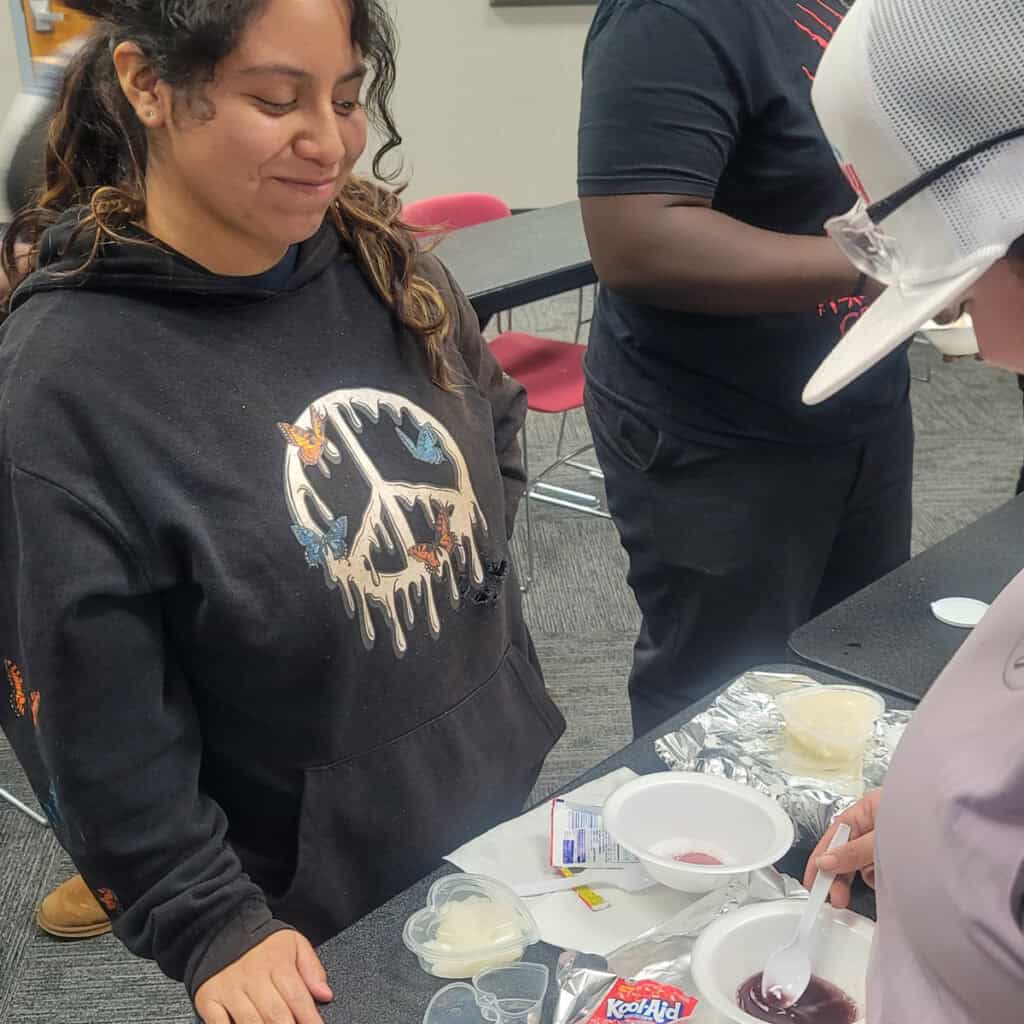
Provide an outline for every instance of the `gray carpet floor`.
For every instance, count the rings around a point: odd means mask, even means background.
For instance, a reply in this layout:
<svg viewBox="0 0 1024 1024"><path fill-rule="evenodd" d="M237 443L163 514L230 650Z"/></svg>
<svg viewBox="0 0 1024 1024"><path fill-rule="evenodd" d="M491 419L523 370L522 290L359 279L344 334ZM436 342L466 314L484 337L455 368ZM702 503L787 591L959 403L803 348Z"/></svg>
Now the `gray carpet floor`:
<svg viewBox="0 0 1024 1024"><path fill-rule="evenodd" d="M539 796L566 782L630 740L625 684L639 615L624 581L626 563L612 524L556 508L534 506L537 575L526 609L551 691L568 718L568 732L550 757L537 791ZM112 1024L135 1022L187 1024L192 1019L180 986L165 980L153 966L130 957L111 937L71 944L49 939L34 926L34 910L43 895L73 871L49 832L0 802L0 1022L7 1024ZM915 345L912 356L916 376L931 371L930 383L914 381L913 393L917 432L914 547L919 552L1011 497L1024 450L1020 395L1014 378L971 360L944 366L932 349ZM570 337L576 300L565 296L516 311L516 327L555 337ZM557 417L532 416L528 428L534 471L552 458L558 423ZM0 783L31 803L29 789L6 743L0 737ZM570 415L567 430L569 444L584 444L588 436L582 412ZM521 515L516 541L523 564ZM565 482L579 483L578 474Z"/></svg>

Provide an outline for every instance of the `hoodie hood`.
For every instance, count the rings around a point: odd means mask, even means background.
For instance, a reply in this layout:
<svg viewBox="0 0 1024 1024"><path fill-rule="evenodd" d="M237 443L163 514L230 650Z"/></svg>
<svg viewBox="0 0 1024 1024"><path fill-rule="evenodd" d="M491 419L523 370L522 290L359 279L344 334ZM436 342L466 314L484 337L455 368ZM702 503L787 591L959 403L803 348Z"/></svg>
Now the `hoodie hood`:
<svg viewBox="0 0 1024 1024"><path fill-rule="evenodd" d="M138 226L129 226L124 232L125 241L104 239L94 260L83 270L93 246L95 228L81 226L88 209L83 206L66 211L42 237L37 268L21 283L10 300L12 313L35 294L70 289L123 294L132 293L158 303L236 305L263 300L284 291L294 291L321 274L338 257L348 258L336 229L328 217L314 236L300 244L295 267L283 289L269 288L261 279L263 275L253 277L216 274L163 243Z"/></svg>

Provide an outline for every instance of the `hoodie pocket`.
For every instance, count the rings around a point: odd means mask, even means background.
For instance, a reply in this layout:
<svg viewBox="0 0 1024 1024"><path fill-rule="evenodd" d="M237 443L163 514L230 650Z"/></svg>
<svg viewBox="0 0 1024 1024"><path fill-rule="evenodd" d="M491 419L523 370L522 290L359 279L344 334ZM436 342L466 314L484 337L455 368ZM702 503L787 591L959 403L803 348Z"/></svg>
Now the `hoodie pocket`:
<svg viewBox="0 0 1024 1024"><path fill-rule="evenodd" d="M296 872L287 893L271 905L277 917L294 925L315 943L322 942L436 868L445 854L497 823L521 813L547 754L564 729L564 719L548 696L539 672L516 647L509 647L492 677L445 713L368 752L305 772Z"/></svg>

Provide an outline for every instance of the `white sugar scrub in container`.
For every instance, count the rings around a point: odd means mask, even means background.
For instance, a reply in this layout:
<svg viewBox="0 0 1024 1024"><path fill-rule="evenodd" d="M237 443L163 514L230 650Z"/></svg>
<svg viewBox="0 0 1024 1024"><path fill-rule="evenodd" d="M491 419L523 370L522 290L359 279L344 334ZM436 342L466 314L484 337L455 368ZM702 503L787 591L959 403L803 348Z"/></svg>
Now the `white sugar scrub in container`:
<svg viewBox="0 0 1024 1024"><path fill-rule="evenodd" d="M636 857L654 880L671 888L693 894L707 893L727 883L732 879L773 864L788 852L795 836L792 821L775 800L751 788L730 780L703 774L673 771L656 773L633 780L610 795L603 808L604 827L621 847Z"/></svg>
<svg viewBox="0 0 1024 1024"><path fill-rule="evenodd" d="M430 887L426 906L408 918L403 933L403 942L417 957L423 970L436 977L449 979L468 978L487 968L516 962L521 959L527 947L540 939L537 924L524 903L504 884L485 876L454 874L438 880Z"/></svg>
<svg viewBox="0 0 1024 1024"><path fill-rule="evenodd" d="M885 702L879 695L865 688L845 685L815 685L778 694L776 701L785 722L787 735L799 751L828 768L854 768L859 764L874 733L876 722L885 710Z"/></svg>

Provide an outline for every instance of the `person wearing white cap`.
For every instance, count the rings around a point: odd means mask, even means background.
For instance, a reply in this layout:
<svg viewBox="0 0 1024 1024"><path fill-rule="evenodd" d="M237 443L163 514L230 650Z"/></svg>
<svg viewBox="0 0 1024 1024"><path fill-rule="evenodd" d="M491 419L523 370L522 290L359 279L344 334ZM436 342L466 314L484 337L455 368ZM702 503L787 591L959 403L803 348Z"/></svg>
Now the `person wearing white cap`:
<svg viewBox="0 0 1024 1024"><path fill-rule="evenodd" d="M1016 0L858 0L821 64L812 96L822 127L862 198L852 212L829 223L828 231L858 267L889 287L819 367L805 389L805 401L819 402L838 392L939 311L972 314L981 355L996 366L1024 371L1024 7ZM1024 573L1010 583L929 691L902 739L883 789L870 794L838 819L852 824L854 841L826 855L832 827L809 861L808 883L819 868L841 871L832 901L844 906L856 870L878 886L878 922L868 984L868 1024L905 1024L909 1021L984 1024L1024 1020L1024 616Z"/></svg>

